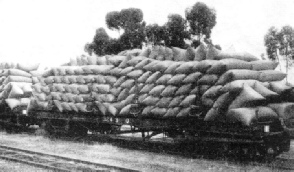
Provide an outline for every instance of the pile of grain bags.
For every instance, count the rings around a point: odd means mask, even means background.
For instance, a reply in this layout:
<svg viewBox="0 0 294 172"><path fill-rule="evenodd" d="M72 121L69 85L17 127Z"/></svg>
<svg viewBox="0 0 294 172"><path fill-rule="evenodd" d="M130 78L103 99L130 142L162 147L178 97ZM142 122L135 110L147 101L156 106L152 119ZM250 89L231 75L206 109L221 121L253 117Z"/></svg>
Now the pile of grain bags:
<svg viewBox="0 0 294 172"><path fill-rule="evenodd" d="M1 104L7 104L12 110L16 108L21 106L23 107L27 107L30 101L30 98L32 94L32 84L35 82L39 82L35 80L37 79L33 79L39 66L39 64L30 65L1 63L0 66L0 98Z"/></svg>
<svg viewBox="0 0 294 172"><path fill-rule="evenodd" d="M40 110L57 110L61 112L89 112L93 111L93 105L94 101L91 90L92 89L92 85L97 83L101 80L99 76L94 74L91 68L91 64L86 66L63 66L52 68L44 72L39 78L40 82L33 85L33 90L34 95L31 100L29 109ZM96 65L93 67L97 67Z"/></svg>
<svg viewBox="0 0 294 172"><path fill-rule="evenodd" d="M247 53L226 53L216 49L211 45L206 46L202 44L195 50L191 47L186 50L157 46L152 49L147 49L131 54L123 51L120 55L115 55L92 58L82 57L77 64L71 59L70 65L49 69L40 79L40 83L34 85L34 98L32 102L45 109L56 109L61 111L91 112L98 109L103 115L125 116L129 115L133 104L140 104L143 109L140 117L161 119L180 118L188 117L195 114L194 107L199 107L196 112L206 121L222 120L236 122L241 122L245 125L249 125L258 118L263 120L276 117L294 118L290 111L294 106L285 96L290 90L294 93L292 88L281 81L287 76L281 72L275 70L277 62L261 60Z"/></svg>

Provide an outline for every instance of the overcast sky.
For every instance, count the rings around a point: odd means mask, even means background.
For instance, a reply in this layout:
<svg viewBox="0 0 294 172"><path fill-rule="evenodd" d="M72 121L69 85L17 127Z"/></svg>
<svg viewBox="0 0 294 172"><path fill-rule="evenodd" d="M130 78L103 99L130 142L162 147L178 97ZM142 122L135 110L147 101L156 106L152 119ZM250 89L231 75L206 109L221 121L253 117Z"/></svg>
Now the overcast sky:
<svg viewBox="0 0 294 172"><path fill-rule="evenodd" d="M144 20L149 24L155 23L164 24L167 20L168 14L173 13L181 14L184 18L184 12L186 8L193 5L198 1L192 0L147 0L143 1L139 0L0 0L0 61L17 62L41 62L49 66L56 65L69 61L69 59L82 54L85 43L92 41L95 31L98 27L102 27L106 28L105 19L107 12L114 11L118 11L122 9L131 7L140 8L144 14ZM286 25L294 26L294 0L201 0L205 3L216 10L217 16L217 23L212 32L212 39L214 44L220 44L224 50L233 45L237 51L246 51L258 56L265 51L263 44L263 38L269 27L273 26L280 27ZM118 33L108 30L107 31L109 35L115 37Z"/></svg>

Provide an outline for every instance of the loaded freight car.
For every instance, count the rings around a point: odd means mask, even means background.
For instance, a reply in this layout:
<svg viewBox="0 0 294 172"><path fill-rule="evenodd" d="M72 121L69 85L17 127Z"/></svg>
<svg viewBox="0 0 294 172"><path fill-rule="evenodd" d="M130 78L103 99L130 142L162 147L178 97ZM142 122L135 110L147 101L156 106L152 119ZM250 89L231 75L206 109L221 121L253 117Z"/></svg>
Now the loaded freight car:
<svg viewBox="0 0 294 172"><path fill-rule="evenodd" d="M39 79L41 83L33 84L34 94L29 105L29 116L35 119L36 123L43 123L50 132L63 130L83 134L90 130L102 133L109 133L142 132L143 139L147 139L159 133L166 133L168 136L185 140L226 143L226 145L253 145L259 153L276 155L289 149L289 133L285 129L290 130L289 122L294 117L293 113L294 103L288 95L293 95L293 89L282 81L286 75L279 71L274 70L278 63L260 60L247 53L237 54L230 54L217 50L211 45L206 46L202 44L195 50L189 47L187 50L157 46L151 49L147 49L139 53L125 52L126 56L106 56L97 58L84 56L70 62L68 66L53 68L47 71ZM121 131L120 127L125 124L130 125L131 129L127 131ZM146 136L144 132L152 132Z"/></svg>
<svg viewBox="0 0 294 172"><path fill-rule="evenodd" d="M14 64L4 63L0 63L0 85L1 83L0 92L0 108L1 114L0 116L1 124L5 126L7 130L10 130L12 126L22 126L22 124L26 124L30 121L26 113L27 107L30 101L30 97L32 96L32 84L37 82L35 76L37 72L36 71L40 64L30 65Z"/></svg>

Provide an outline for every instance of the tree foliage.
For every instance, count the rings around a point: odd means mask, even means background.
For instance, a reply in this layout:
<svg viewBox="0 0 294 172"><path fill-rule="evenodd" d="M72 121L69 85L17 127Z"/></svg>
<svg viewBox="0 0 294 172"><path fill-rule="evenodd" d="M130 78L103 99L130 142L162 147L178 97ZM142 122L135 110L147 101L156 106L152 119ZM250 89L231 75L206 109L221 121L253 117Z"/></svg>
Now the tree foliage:
<svg viewBox="0 0 294 172"><path fill-rule="evenodd" d="M105 49L109 42L110 38L108 34L106 32L104 28L98 28L91 44L87 43L85 46L85 51L87 51L90 55L93 52L98 55L104 55L106 53L105 50Z"/></svg>
<svg viewBox="0 0 294 172"><path fill-rule="evenodd" d="M280 45L279 50L281 55L289 55L293 60L294 52L294 29L290 26L287 25L287 26L282 27L281 31L280 32L278 37Z"/></svg>
<svg viewBox="0 0 294 172"><path fill-rule="evenodd" d="M168 32L166 27L164 26L160 26L157 24L153 24L151 25L147 25L145 29L146 36L147 38L147 42L150 42L154 44L155 45L160 45L164 42L165 43L168 38Z"/></svg>
<svg viewBox="0 0 294 172"><path fill-rule="evenodd" d="M109 29L114 30L120 30L121 28L122 23L121 25L120 13L118 11L115 11L107 13L106 18L106 24Z"/></svg>
<svg viewBox="0 0 294 172"><path fill-rule="evenodd" d="M131 8L108 12L105 18L107 28L118 31L120 35L118 39L113 39L109 37L104 29L102 28L97 29L96 33L91 43L87 43L84 48L89 54L94 53L98 55L111 54L115 54L124 50L136 48L141 48L144 42L150 43L154 45L164 45L170 47L177 47L184 48L188 47L186 39L192 42L191 46L196 47L200 45L201 38L210 38L211 30L216 24L216 13L214 9L209 8L205 3L197 2L195 5L185 11L186 18L184 18L178 14L170 14L167 21L164 25L152 24L147 25L143 19L143 13L141 9L135 8ZM194 39L196 35L198 39Z"/></svg>
<svg viewBox="0 0 294 172"><path fill-rule="evenodd" d="M273 27L271 27L268 31L266 35L264 37L264 44L266 47L266 51L269 58L269 59L273 60L276 60L277 58L277 50L279 46L280 38L279 38L280 36L277 28Z"/></svg>
<svg viewBox="0 0 294 172"><path fill-rule="evenodd" d="M168 33L168 38L166 41L166 45L169 46L184 48L185 46L185 39L189 39L190 37L190 36L187 30L186 21L181 15L177 14L170 14L168 17L168 21L165 25Z"/></svg>
<svg viewBox="0 0 294 172"><path fill-rule="evenodd" d="M201 2L198 2L190 8L187 8L185 12L186 18L188 22L190 27L190 31L192 35L196 35L200 37L201 37L204 35L208 38L210 38L211 31L212 29L216 24L216 13L214 9L210 8L205 4Z"/></svg>

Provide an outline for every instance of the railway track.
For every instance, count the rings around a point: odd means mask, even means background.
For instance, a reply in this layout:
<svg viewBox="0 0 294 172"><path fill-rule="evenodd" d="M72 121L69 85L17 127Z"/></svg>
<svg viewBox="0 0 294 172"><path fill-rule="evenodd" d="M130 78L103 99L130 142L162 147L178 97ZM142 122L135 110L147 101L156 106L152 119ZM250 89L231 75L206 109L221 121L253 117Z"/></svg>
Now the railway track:
<svg viewBox="0 0 294 172"><path fill-rule="evenodd" d="M7 146L0 146L0 159L2 159L15 162L22 163L41 168L48 170L58 171L62 172L81 171L85 171L89 172L96 171L107 171L116 172L133 171L137 171L135 170L102 164L96 163L81 160L59 156L36 152L28 150L20 149Z"/></svg>

